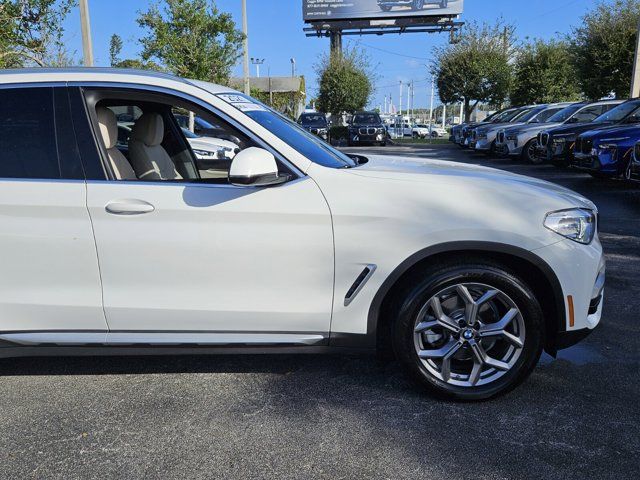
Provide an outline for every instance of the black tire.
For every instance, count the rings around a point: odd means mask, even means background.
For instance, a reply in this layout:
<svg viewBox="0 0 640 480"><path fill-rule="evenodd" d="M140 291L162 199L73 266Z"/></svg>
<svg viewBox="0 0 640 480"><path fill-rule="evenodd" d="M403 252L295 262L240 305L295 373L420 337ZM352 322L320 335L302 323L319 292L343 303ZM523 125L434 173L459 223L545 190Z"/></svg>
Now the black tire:
<svg viewBox="0 0 640 480"><path fill-rule="evenodd" d="M523 160L529 163L534 164L538 164L542 163L542 158L535 156L535 149L537 145L537 139L533 139L528 141L523 148L522 155Z"/></svg>
<svg viewBox="0 0 640 480"><path fill-rule="evenodd" d="M432 133L431 131L431 137L434 138L438 138L439 136L437 132L433 131Z"/></svg>
<svg viewBox="0 0 640 480"><path fill-rule="evenodd" d="M544 319L542 309L532 290L521 277L509 269L497 263L473 256L467 256L438 265L429 266L404 283L404 287L400 288L394 303L393 321L391 331L393 348L396 356L408 371L419 384L438 396L458 400L484 400L503 394L513 389L527 378L537 363L543 349L544 329ZM500 377L489 383L473 386L459 386L448 383L432 374L424 365L417 354L414 342L414 331L417 315L432 296L443 289L463 282L483 284L500 290L510 297L520 310L525 327L526 334L520 355L511 368Z"/></svg>
<svg viewBox="0 0 640 480"><path fill-rule="evenodd" d="M416 139L420 137L419 133L417 132L413 132L412 135L413 138Z"/></svg>
<svg viewBox="0 0 640 480"><path fill-rule="evenodd" d="M489 156L495 156L496 154L496 143L497 142L493 141L490 146L488 150L482 152L486 155Z"/></svg>

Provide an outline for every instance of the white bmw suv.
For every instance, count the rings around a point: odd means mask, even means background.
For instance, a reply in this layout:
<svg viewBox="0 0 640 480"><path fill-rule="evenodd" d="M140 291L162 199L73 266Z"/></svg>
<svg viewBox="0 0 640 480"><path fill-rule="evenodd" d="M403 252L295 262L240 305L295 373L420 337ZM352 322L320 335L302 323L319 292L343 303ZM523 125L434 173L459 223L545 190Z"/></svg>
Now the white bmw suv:
<svg viewBox="0 0 640 480"><path fill-rule="evenodd" d="M392 352L422 384L440 395L463 399L485 399L512 389L532 371L543 349L552 354L584 337L600 322L605 271L594 204L578 194L546 182L482 167L409 158L345 155L253 99L224 87L155 73L104 69L37 70L0 71L0 356L296 352ZM208 161L195 155L174 116L190 112L220 127L239 149L232 159ZM118 148L117 112L126 112L133 125L127 148Z"/></svg>

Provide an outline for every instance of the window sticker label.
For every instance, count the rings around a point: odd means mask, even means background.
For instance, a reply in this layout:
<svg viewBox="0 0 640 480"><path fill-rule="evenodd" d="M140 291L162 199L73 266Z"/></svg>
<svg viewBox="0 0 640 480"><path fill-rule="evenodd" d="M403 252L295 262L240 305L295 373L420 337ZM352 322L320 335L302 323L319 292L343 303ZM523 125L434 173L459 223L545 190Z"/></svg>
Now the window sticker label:
<svg viewBox="0 0 640 480"><path fill-rule="evenodd" d="M220 94L219 97L239 110L244 112L251 111L268 111L265 107L260 104L253 102L251 98L240 95L234 94Z"/></svg>

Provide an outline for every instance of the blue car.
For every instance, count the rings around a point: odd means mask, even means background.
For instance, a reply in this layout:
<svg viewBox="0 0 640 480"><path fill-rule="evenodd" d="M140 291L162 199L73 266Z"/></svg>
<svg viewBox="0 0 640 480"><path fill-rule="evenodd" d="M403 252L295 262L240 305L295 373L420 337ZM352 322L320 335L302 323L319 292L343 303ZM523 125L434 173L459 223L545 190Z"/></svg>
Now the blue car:
<svg viewBox="0 0 640 480"><path fill-rule="evenodd" d="M577 137L571 162L571 167L585 171L597 178L610 178L624 175L631 160L634 146L640 139L640 125L618 125L595 130L586 131Z"/></svg>

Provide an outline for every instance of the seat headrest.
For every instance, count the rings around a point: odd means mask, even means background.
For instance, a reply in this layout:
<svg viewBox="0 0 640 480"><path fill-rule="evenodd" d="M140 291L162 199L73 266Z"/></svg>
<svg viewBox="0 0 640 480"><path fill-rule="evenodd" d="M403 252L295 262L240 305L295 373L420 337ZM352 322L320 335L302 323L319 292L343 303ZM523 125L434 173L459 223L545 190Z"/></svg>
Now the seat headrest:
<svg viewBox="0 0 640 480"><path fill-rule="evenodd" d="M164 136L164 123L161 115L157 113L145 113L137 120L133 128L131 136L131 140L135 140L143 142L146 146L155 146L161 144Z"/></svg>
<svg viewBox="0 0 640 480"><path fill-rule="evenodd" d="M109 149L113 148L116 144L118 139L118 133L117 120L114 112L107 108L103 107L97 107L96 113L100 131L106 148Z"/></svg>

